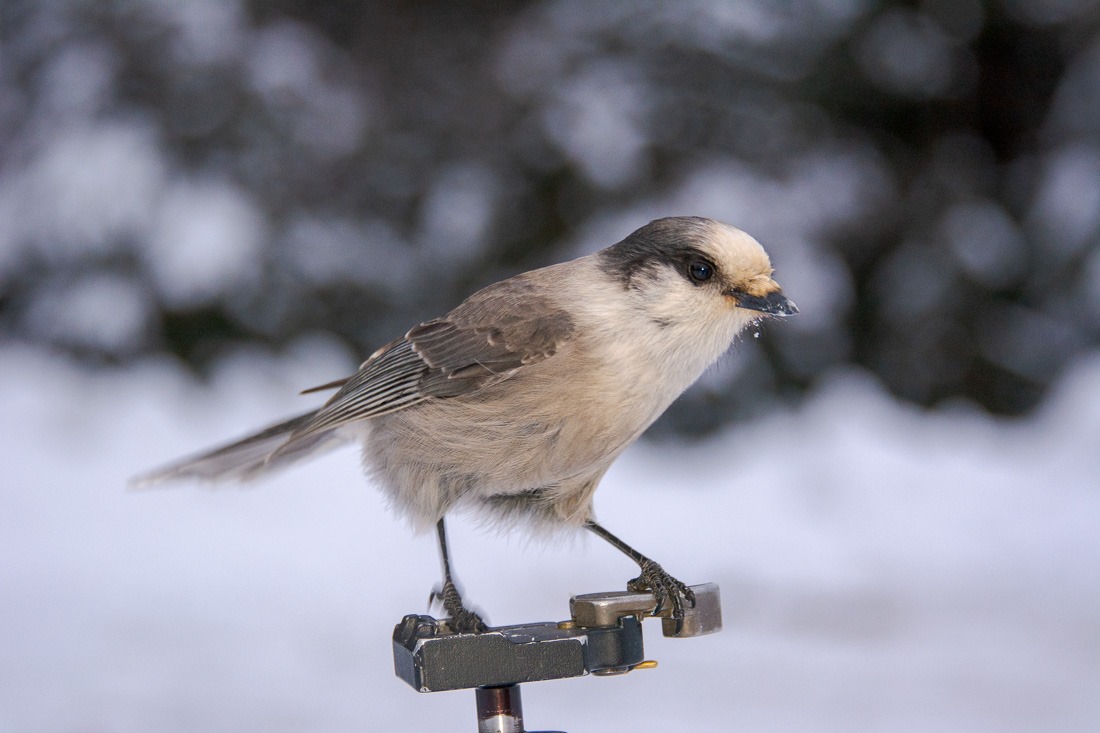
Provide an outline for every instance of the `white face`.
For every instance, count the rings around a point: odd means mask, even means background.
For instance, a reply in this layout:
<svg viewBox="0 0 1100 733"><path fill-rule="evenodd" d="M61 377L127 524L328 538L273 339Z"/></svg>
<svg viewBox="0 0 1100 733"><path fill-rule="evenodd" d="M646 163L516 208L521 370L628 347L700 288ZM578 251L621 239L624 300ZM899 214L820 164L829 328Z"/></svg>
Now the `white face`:
<svg viewBox="0 0 1100 733"><path fill-rule="evenodd" d="M771 264L762 247L746 232L702 218L670 218L653 221L617 244L578 262L584 275L571 282L586 282L585 288L570 289L565 299L586 335L586 346L600 354L595 363L609 365L605 375L608 394L630 395L640 416L638 425L646 426L726 351L742 328L761 318L795 311L771 276ZM598 279L596 288L587 284Z"/></svg>
<svg viewBox="0 0 1100 733"><path fill-rule="evenodd" d="M772 268L767 254L756 240L743 231L718 222L692 219L679 228L654 237L655 247L645 255L646 259L632 270L629 289L633 290L647 314L658 324L710 322L716 324L734 319L740 326L768 315L788 315L795 310L782 295L780 287L772 277Z"/></svg>
<svg viewBox="0 0 1100 733"><path fill-rule="evenodd" d="M773 271L768 256L761 245L752 237L740 229L718 222L712 222L711 236L700 243L704 255L709 255L718 270L717 274L722 282L723 291L741 291L756 296L764 296L779 290L779 286L771 277Z"/></svg>

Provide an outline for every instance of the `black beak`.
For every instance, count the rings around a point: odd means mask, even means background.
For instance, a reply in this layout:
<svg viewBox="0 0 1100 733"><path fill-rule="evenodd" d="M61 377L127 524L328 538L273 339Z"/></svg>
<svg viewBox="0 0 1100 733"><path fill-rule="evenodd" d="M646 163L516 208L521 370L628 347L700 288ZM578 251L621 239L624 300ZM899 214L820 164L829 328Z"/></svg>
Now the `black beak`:
<svg viewBox="0 0 1100 733"><path fill-rule="evenodd" d="M797 307L779 289L764 296L754 296L737 290L731 293L736 300L738 307L757 311L769 315L783 317L791 316L799 312Z"/></svg>

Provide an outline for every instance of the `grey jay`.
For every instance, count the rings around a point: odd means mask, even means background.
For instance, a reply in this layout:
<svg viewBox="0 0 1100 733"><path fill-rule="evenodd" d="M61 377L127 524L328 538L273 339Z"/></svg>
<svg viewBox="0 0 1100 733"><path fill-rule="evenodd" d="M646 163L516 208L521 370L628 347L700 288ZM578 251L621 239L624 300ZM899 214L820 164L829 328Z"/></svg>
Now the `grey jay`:
<svg viewBox="0 0 1100 733"><path fill-rule="evenodd" d="M592 495L613 460L725 351L742 328L766 316L790 316L798 311L774 280L768 256L757 241L739 229L701 217L672 217L655 220L604 250L571 261L519 274L476 292L443 317L422 323L374 352L351 376L307 391L337 390L323 406L233 443L140 477L139 485L186 477L214 481L249 479L347 441L361 444L363 465L395 509L421 531L436 526L443 567L443 584L435 593L456 629L476 632L486 628L480 616L466 606L453 580L444 524L444 515L463 508L508 524L525 521L551 528L585 527L636 561L641 574L628 584L631 589L650 591L679 618L694 599L688 587L596 522Z"/></svg>

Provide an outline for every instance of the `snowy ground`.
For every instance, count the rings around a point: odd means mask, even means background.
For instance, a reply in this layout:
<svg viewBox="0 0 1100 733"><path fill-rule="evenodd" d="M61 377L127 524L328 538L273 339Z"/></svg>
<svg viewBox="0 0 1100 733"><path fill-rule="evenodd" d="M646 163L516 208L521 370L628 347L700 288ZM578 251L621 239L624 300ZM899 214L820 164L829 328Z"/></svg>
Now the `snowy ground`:
<svg viewBox="0 0 1100 733"><path fill-rule="evenodd" d="M694 448L646 444L634 447L607 476L596 504L605 523L689 582L718 581L723 589L726 629L706 639L668 640L647 624L647 652L661 667L611 679L588 678L528 685L524 695L529 727L574 730L853 731L1096 731L1100 710L1100 358L1080 363L1041 413L1022 423L1003 423L964 409L928 414L897 404L860 375L837 375L800 410L739 426ZM228 365L208 389L164 361L121 372L90 372L35 350L0 346L0 633L0 732L473 730L472 692L418 695L393 676L389 636L403 613L422 611L438 570L431 537L412 537L360 478L354 452L339 452L245 491L211 491L188 487L137 493L124 491L127 476L302 408L294 390L338 375L349 359L313 344L322 357L246 355ZM626 559L592 539L550 548L486 534L461 521L452 525L459 572L469 595L499 624L565 618L569 594L614 589L633 573Z"/></svg>

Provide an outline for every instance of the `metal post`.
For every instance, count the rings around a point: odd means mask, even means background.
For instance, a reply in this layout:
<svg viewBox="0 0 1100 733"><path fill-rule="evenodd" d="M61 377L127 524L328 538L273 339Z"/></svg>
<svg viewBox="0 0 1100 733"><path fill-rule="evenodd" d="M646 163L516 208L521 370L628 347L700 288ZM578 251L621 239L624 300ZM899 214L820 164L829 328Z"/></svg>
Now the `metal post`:
<svg viewBox="0 0 1100 733"><path fill-rule="evenodd" d="M478 733L525 733L522 715L521 695L518 683L504 686L475 688L478 720Z"/></svg>

